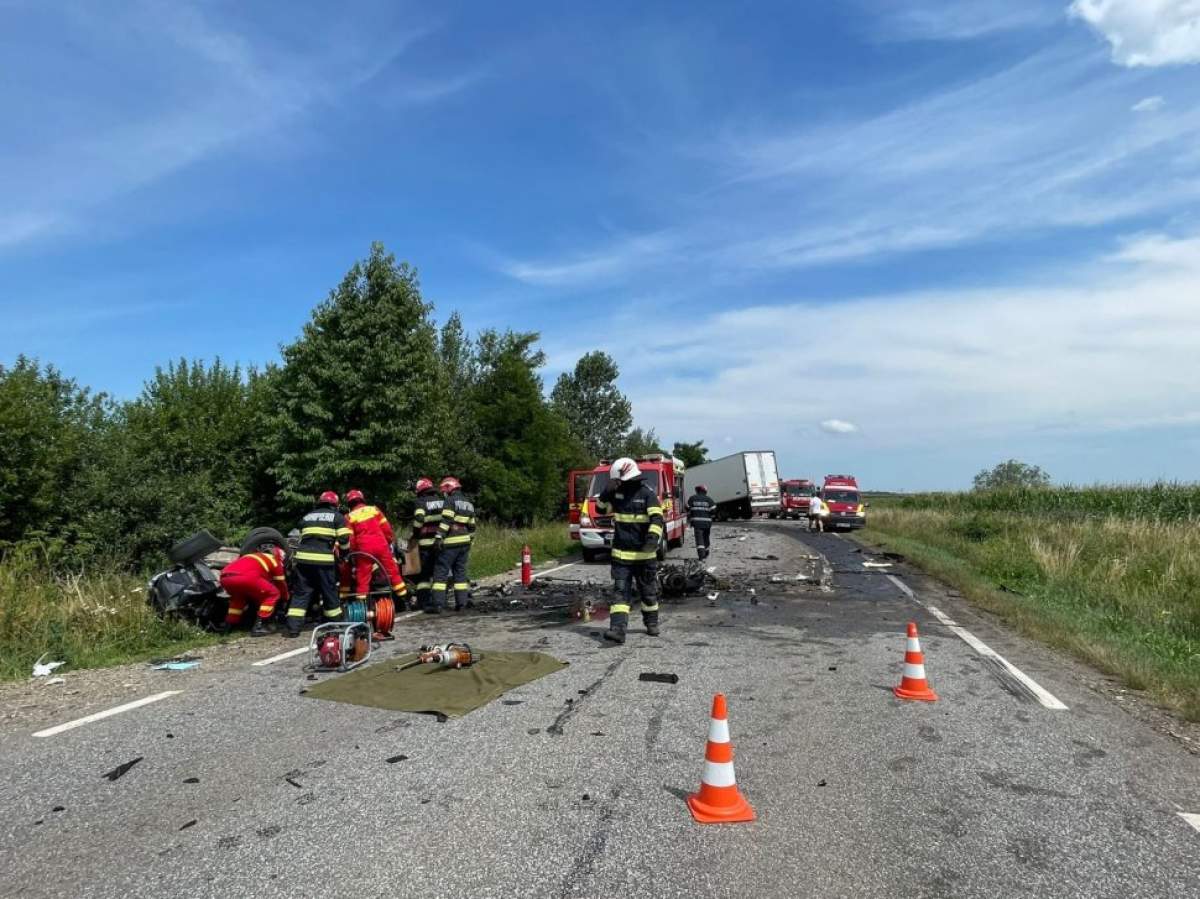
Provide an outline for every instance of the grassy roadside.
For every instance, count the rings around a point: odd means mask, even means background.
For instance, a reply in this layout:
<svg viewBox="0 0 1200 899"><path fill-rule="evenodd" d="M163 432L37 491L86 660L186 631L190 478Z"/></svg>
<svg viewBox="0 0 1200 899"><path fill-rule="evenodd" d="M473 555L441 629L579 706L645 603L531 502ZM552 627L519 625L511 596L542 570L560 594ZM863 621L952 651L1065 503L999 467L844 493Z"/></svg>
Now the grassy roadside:
<svg viewBox="0 0 1200 899"><path fill-rule="evenodd" d="M51 571L44 556L30 547L10 551L0 559L0 680L20 680L30 677L33 663L45 652L47 659L68 662L60 671L117 665L177 654L185 650L215 643L220 639L182 622L161 620L145 603L145 579L124 573L92 572L82 574ZM470 577L477 578L514 570L524 545L529 543L535 564L567 555L578 548L568 539L566 523L554 522L518 530L489 524L480 525L471 557Z"/></svg>
<svg viewBox="0 0 1200 899"><path fill-rule="evenodd" d="M1200 531L1191 520L1131 518L1102 515L1068 518L1018 511L977 511L938 502L923 509L907 499L904 504L878 503L861 538L901 554L933 576L958 588L972 602L997 614L1022 633L1065 650L1105 672L1119 676L1132 688L1148 691L1158 702L1191 720L1200 720Z"/></svg>

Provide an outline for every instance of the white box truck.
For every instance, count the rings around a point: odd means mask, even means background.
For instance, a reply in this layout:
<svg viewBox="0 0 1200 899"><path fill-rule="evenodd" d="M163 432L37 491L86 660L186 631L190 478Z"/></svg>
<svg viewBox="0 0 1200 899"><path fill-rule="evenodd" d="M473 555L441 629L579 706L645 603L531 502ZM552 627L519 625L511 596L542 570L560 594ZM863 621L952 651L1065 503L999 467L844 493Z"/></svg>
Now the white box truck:
<svg viewBox="0 0 1200 899"><path fill-rule="evenodd" d="M717 504L717 520L733 518L748 519L756 515L778 513L781 507L781 488L774 451L760 450L740 452L685 470L685 496L691 496L698 484L706 485L709 495Z"/></svg>

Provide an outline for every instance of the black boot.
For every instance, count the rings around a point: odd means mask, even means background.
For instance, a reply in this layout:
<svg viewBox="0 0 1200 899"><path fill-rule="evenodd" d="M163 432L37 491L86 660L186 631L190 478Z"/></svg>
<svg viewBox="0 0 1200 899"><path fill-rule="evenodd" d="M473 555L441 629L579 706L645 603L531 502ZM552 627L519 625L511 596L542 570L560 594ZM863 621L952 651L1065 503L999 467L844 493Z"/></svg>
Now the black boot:
<svg viewBox="0 0 1200 899"><path fill-rule="evenodd" d="M609 629L603 633L604 639L619 644L624 644L626 641L626 636L628 617L627 613L616 613L610 615L610 624Z"/></svg>
<svg viewBox="0 0 1200 899"><path fill-rule="evenodd" d="M274 634L275 630L273 625L261 618L257 618L251 630L249 635L254 638L267 636Z"/></svg>
<svg viewBox="0 0 1200 899"><path fill-rule="evenodd" d="M647 635L655 637L660 636L659 621L659 616L658 612L651 612L649 613L643 613L643 621Z"/></svg>

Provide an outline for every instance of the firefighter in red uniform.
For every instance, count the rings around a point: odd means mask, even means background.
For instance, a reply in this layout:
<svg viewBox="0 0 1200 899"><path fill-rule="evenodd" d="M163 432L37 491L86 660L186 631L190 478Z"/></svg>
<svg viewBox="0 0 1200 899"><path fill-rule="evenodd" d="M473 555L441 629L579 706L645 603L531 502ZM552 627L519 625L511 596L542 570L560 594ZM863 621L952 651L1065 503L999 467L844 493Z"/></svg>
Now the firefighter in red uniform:
<svg viewBox="0 0 1200 899"><path fill-rule="evenodd" d="M366 503L363 493L359 490L351 490L346 496L349 512L346 517L351 533L351 550L353 554L356 600L365 601L369 593L371 578L376 562L386 571L397 606L405 609L407 602L407 588L393 555L394 532L383 512L377 507Z"/></svg>
<svg viewBox="0 0 1200 899"><path fill-rule="evenodd" d="M230 597L225 625L226 630L239 625L248 606L258 605L257 618L250 633L251 637L262 637L274 632L270 620L274 613L277 601L289 599L282 552L278 547L264 545L256 551L241 556L223 569L220 578L221 586Z"/></svg>

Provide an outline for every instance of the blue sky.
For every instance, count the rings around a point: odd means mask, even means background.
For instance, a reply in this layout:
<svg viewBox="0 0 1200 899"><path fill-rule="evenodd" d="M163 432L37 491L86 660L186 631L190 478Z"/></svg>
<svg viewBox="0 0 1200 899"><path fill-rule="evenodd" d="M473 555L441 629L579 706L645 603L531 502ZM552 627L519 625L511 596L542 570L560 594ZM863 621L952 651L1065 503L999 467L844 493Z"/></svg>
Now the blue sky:
<svg viewBox="0 0 1200 899"><path fill-rule="evenodd" d="M1060 481L1195 479L1200 426L1200 4L1191 0L847 0L841 3L483 4L149 2L0 2L0 111L7 126L0 154L0 364L26 352L119 397L134 395L156 364L181 356L269 362L372 239L416 265L439 318L458 308L469 326L540 330L551 361L547 380L597 346L616 356L639 422L669 440L703 438L714 451L774 447L792 477L850 470L876 488L962 487L979 468L1014 455L1043 465Z"/></svg>

